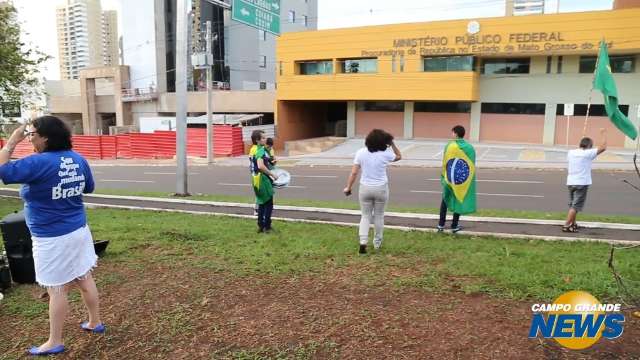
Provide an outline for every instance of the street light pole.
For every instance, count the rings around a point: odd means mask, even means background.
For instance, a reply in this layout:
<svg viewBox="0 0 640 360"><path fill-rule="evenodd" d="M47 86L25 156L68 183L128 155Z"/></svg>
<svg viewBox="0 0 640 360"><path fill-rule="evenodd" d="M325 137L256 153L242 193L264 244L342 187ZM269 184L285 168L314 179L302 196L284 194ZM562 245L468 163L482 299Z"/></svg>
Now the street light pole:
<svg viewBox="0 0 640 360"><path fill-rule="evenodd" d="M187 52L188 44L187 33L189 5L190 0L177 0L176 39L176 79L175 83L176 89L176 145L177 179L176 196L188 196L187 183L187 155L186 151L187 107Z"/></svg>
<svg viewBox="0 0 640 360"><path fill-rule="evenodd" d="M212 117L212 93L211 89L212 75L212 68L213 62L211 61L213 57L212 52L212 36L211 21L206 21L206 70L207 92L207 163L209 164L213 163L213 140Z"/></svg>

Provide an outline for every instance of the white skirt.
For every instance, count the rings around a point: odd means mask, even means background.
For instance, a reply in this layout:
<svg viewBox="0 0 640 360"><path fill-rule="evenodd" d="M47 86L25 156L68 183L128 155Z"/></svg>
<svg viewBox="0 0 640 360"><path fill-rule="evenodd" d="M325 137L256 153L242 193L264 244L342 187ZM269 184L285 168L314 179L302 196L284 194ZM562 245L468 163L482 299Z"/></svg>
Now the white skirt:
<svg viewBox="0 0 640 360"><path fill-rule="evenodd" d="M36 281L41 285L47 287L55 287L64 285L84 276L97 264L97 256L94 248L92 236L87 224L85 226L65 235L54 237L40 237L32 236L33 251L33 255L35 267Z"/></svg>

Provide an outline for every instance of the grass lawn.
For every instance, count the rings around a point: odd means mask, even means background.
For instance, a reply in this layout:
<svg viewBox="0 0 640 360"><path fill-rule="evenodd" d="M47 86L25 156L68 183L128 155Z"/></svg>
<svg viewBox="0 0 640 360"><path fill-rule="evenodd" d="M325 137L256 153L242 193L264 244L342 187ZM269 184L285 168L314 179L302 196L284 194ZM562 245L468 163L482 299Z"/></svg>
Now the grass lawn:
<svg viewBox="0 0 640 360"><path fill-rule="evenodd" d="M199 356L187 345L196 341L200 329L210 335L209 339L221 338L215 358L251 359L276 358L350 357L359 354L346 347L353 339L339 337L340 320L352 327L350 331L366 337L368 331L386 331L397 324L399 331L387 333L391 343L402 335L402 321L421 321L437 312L446 312L457 306L472 307L477 303L507 302L512 305L548 301L567 291L579 289L590 292L601 301L617 301L620 294L607 265L610 246L601 244L507 240L485 237L386 230L383 251L365 256L357 255L356 228L310 224L275 222L276 234L256 234L254 221L236 218L104 209L88 210L91 229L96 239L109 239L111 243L97 271L98 284L105 297L103 310L118 327L106 341L105 348L90 348L94 356L126 357L127 352L107 350L116 345L135 354L145 354L151 347L166 358L174 355L175 348L166 344L180 342L183 351ZM34 287L18 286L11 291L0 305L0 326L6 328L17 321L22 324L20 346L36 334L44 337L47 305L34 299ZM377 318L365 302L357 312L357 321L345 316L334 302L349 297L348 304L360 297L388 296L405 313L384 315L393 325L368 324ZM617 252L616 265L635 296L640 296L640 248ZM0 215L22 208L22 201L0 198ZM3 330L0 335L0 353L17 354L18 350ZM305 335L289 341L286 328L299 326L303 318ZM423 297L436 298L433 311L415 314L417 304L427 303ZM76 293L72 300L73 313L81 317L80 300ZM317 295L289 302L291 298L316 289ZM86 341L73 331L70 342ZM303 312L299 320L280 317ZM142 346L132 332L145 339ZM212 319L205 320L206 311L212 311ZM328 292L338 292L327 299L322 296ZM313 338L314 331L328 338ZM351 299L352 291L363 293ZM239 338L225 339L236 332ZM461 352L462 357L479 355ZM387 356L397 356L399 352L390 352ZM274 323L263 324L265 317ZM316 307L314 301L326 301ZM274 325L279 319L283 321L279 327ZM217 319L215 313L224 310ZM526 319L521 321L526 331Z"/></svg>

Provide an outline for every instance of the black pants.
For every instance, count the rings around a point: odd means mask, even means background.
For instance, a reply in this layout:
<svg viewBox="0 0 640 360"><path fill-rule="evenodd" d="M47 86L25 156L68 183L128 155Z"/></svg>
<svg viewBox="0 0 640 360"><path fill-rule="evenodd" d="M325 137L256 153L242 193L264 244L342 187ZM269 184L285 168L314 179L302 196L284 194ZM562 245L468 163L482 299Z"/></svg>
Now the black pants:
<svg viewBox="0 0 640 360"><path fill-rule="evenodd" d="M445 226L447 210L447 205L443 198L440 208L439 226L443 227ZM458 225L460 214L456 213L453 213L453 219L451 227L455 229Z"/></svg>
<svg viewBox="0 0 640 360"><path fill-rule="evenodd" d="M273 210L273 196L266 203L258 205L258 218L257 220L259 229L263 229L263 230L271 228L271 218Z"/></svg>

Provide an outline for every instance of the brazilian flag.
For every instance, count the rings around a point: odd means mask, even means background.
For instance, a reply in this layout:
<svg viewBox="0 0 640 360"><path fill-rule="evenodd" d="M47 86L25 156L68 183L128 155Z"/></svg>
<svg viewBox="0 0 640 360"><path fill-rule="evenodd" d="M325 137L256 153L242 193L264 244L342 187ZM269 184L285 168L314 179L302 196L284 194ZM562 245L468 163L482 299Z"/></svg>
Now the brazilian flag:
<svg viewBox="0 0 640 360"><path fill-rule="evenodd" d="M601 91L603 96L606 113L615 126L628 137L635 140L638 134L635 126L619 109L617 89L611 70L607 47L604 41L601 41L593 83L593 88Z"/></svg>
<svg viewBox="0 0 640 360"><path fill-rule="evenodd" d="M256 147L255 153L253 153L253 149L250 151L251 155L252 184L256 198L256 203L260 205L266 203L273 197L274 193L273 186L270 178L258 169L257 160L262 158L265 163L268 166L267 158L265 154L267 150L261 145Z"/></svg>
<svg viewBox="0 0 640 360"><path fill-rule="evenodd" d="M472 145L461 139L449 141L445 148L443 158L441 178L441 183L443 187L443 198L449 210L456 213L463 214L468 214L476 211L476 188L475 165L475 151Z"/></svg>

